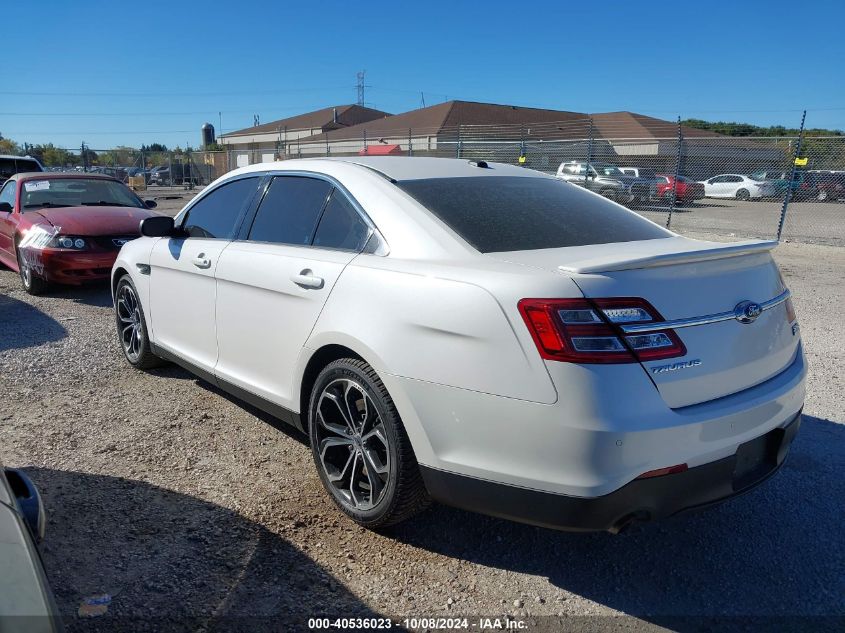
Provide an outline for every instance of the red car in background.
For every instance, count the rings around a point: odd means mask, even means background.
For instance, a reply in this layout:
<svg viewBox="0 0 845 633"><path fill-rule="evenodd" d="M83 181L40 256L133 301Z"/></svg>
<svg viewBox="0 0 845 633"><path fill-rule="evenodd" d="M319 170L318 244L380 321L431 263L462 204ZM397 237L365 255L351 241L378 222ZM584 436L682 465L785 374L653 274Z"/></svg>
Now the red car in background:
<svg viewBox="0 0 845 633"><path fill-rule="evenodd" d="M50 283L73 284L108 279L114 262L122 245L140 235L139 226L142 220L154 215L149 209L156 207L154 200L143 201L125 185L108 176L85 173L30 173L12 175L0 191L0 262L19 272L24 289L31 294L41 294Z"/></svg>
<svg viewBox="0 0 845 633"><path fill-rule="evenodd" d="M675 188L676 203L689 203L701 199L705 197L705 192L704 185L683 176L678 176ZM675 175L665 174L656 174L655 178L656 198L660 201L670 203L675 179Z"/></svg>

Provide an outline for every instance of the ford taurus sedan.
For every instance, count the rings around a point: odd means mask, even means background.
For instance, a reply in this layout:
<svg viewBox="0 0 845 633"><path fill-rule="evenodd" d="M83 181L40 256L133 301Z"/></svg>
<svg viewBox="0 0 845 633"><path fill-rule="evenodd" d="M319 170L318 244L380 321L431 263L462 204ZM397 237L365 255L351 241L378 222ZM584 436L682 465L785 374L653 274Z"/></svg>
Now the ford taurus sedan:
<svg viewBox="0 0 845 633"><path fill-rule="evenodd" d="M118 340L129 363L143 369L168 359L306 432L323 486L340 509L362 526L382 527L411 517L432 499L479 512L555 528L618 531L634 521L653 520L737 495L763 482L782 465L799 425L804 394L805 362L791 297L771 256L772 242L712 243L683 238L590 191L537 172L503 164L431 158L377 157L297 160L240 168L213 183L174 219L157 216L142 223L143 237L122 247L112 275Z"/></svg>
<svg viewBox="0 0 845 633"><path fill-rule="evenodd" d="M63 626L41 560L38 544L44 537L46 520L43 504L38 490L23 471L15 469L5 469L0 463L0 631L12 633L34 633L63 631Z"/></svg>
<svg viewBox="0 0 845 633"><path fill-rule="evenodd" d="M40 294L52 283L77 285L88 281L107 280L120 247L126 242L139 236L140 221L153 215L148 209L156 206L154 201L143 201L124 185L111 177L94 174L56 173L19 173L11 177L0 190L0 262L19 272L24 289L31 294Z"/></svg>

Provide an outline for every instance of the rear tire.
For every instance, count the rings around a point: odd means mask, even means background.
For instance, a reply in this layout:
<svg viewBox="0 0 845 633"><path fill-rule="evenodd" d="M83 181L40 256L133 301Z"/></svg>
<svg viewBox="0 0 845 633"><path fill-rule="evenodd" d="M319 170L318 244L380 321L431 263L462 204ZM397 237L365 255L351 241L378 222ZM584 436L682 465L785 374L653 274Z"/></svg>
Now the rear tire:
<svg viewBox="0 0 845 633"><path fill-rule="evenodd" d="M742 201L748 201L750 198L750 194L748 190L744 189L739 189L736 194L736 199Z"/></svg>
<svg viewBox="0 0 845 633"><path fill-rule="evenodd" d="M359 525L372 529L382 528L402 522L425 509L430 503L411 444L391 397L375 371L364 361L346 357L330 363L319 374L312 389L308 413L309 431L314 462L323 485L337 507Z"/></svg>
<svg viewBox="0 0 845 633"><path fill-rule="evenodd" d="M126 360L134 367L141 370L146 370L163 365L164 361L153 354L150 347L143 309L139 300L137 291L129 275L125 274L118 282L115 292L115 315L118 339Z"/></svg>
<svg viewBox="0 0 845 633"><path fill-rule="evenodd" d="M821 202L827 201L829 196L828 197L828 192L825 190L819 190L818 195L817 193L816 199Z"/></svg>
<svg viewBox="0 0 845 633"><path fill-rule="evenodd" d="M29 294L35 296L41 295L48 289L49 285L47 281L37 275L23 258L19 249L19 245L16 245L16 256L18 264L22 288Z"/></svg>

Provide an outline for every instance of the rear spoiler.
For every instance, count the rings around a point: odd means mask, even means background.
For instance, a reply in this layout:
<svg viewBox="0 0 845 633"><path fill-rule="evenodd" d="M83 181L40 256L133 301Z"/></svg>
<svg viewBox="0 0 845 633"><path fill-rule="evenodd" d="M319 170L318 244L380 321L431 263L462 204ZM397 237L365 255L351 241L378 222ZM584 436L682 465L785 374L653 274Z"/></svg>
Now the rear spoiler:
<svg viewBox="0 0 845 633"><path fill-rule="evenodd" d="M756 240L722 245L711 242L699 242L690 240L688 244L700 246L694 249L651 255L634 255L627 257L623 255L610 253L559 266L559 270L568 273L594 273L647 268L727 258L771 251L780 243L776 241L762 241Z"/></svg>

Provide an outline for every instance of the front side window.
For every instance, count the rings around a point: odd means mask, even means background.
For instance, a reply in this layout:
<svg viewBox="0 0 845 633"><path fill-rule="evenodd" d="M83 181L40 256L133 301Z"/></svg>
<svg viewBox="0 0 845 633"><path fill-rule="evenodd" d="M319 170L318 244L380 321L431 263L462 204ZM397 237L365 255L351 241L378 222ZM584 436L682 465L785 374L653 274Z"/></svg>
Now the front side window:
<svg viewBox="0 0 845 633"><path fill-rule="evenodd" d="M236 223L244 208L250 203L258 185L260 177L249 177L227 183L217 188L205 196L190 208L182 223L182 227L189 237L232 240L237 228Z"/></svg>
<svg viewBox="0 0 845 633"><path fill-rule="evenodd" d="M349 200L339 191L335 188L320 220L313 242L315 247L358 251L362 250L369 236L369 227L362 219Z"/></svg>
<svg viewBox="0 0 845 633"><path fill-rule="evenodd" d="M260 205L248 236L249 240L304 246L311 245L317 224L332 188L331 184L321 179L297 176L277 176L272 181Z"/></svg>
<svg viewBox="0 0 845 633"><path fill-rule="evenodd" d="M15 202L15 195L16 187L17 183L14 181L10 181L5 184L0 192L0 203L8 203L13 209Z"/></svg>
<svg viewBox="0 0 845 633"><path fill-rule="evenodd" d="M672 233L619 206L580 187L553 178L510 176L439 178L399 181L396 185L430 211L473 247L482 253L567 247L654 239L671 237Z"/></svg>

